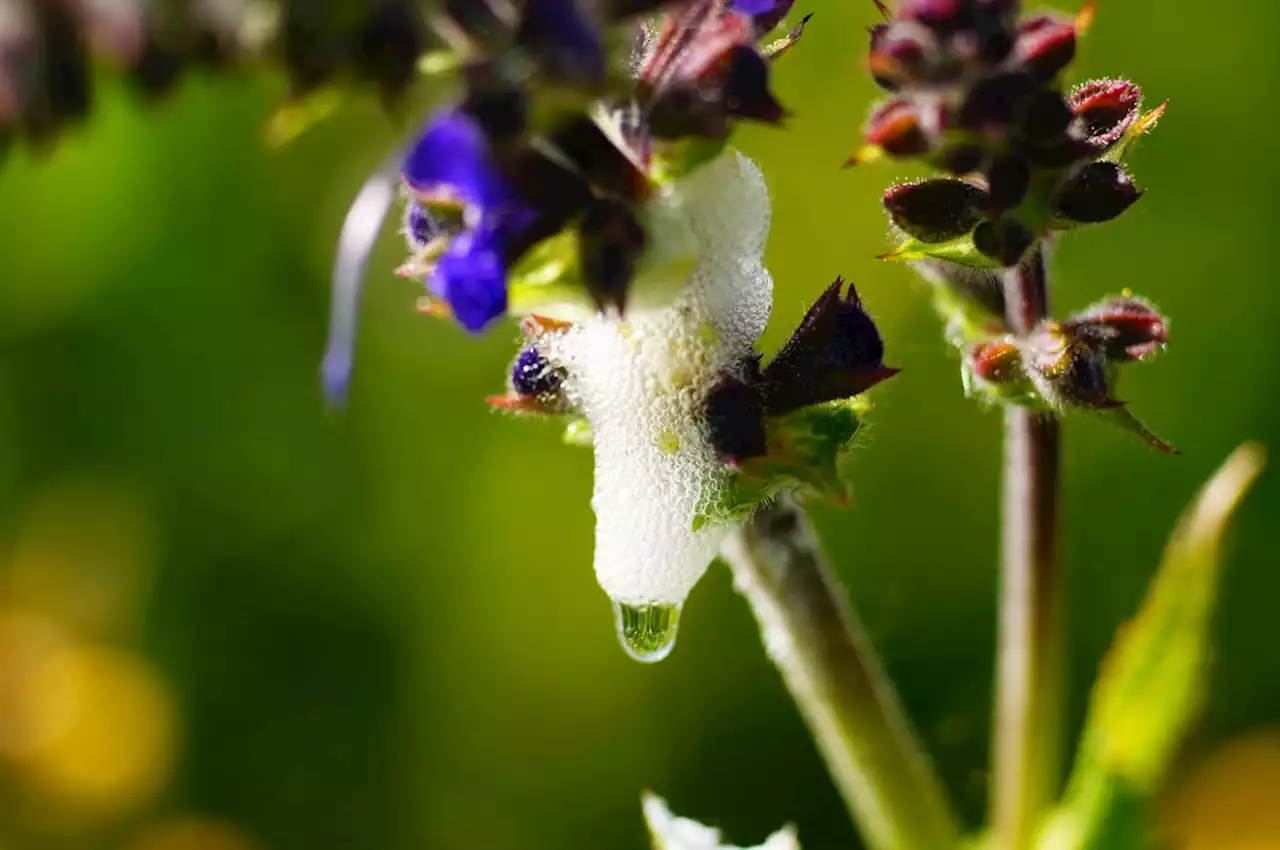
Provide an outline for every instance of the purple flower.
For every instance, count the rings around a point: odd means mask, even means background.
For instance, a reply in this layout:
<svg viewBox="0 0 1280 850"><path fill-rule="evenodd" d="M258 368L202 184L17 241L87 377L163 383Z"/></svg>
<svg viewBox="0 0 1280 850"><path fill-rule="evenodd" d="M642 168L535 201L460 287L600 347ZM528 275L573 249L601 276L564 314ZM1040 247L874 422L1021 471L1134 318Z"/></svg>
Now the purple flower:
<svg viewBox="0 0 1280 850"><path fill-rule="evenodd" d="M472 209L481 211L513 200L514 193L493 162L489 143L479 122L459 109L451 109L436 116L406 155L402 167L403 178L412 191L428 200L460 203Z"/></svg>
<svg viewBox="0 0 1280 850"><path fill-rule="evenodd" d="M507 272L503 256L504 236L500 228L491 223L478 228L464 231L455 236L427 279L427 286L434 293L448 302L455 317L469 331L478 332L507 310Z"/></svg>
<svg viewBox="0 0 1280 850"><path fill-rule="evenodd" d="M466 229L454 236L425 283L434 294L446 300L461 325L476 333L507 311L507 248L513 237L533 217L499 169L482 128L474 118L460 109L451 109L436 116L405 157L402 168L404 181L421 199L461 203L465 208Z"/></svg>

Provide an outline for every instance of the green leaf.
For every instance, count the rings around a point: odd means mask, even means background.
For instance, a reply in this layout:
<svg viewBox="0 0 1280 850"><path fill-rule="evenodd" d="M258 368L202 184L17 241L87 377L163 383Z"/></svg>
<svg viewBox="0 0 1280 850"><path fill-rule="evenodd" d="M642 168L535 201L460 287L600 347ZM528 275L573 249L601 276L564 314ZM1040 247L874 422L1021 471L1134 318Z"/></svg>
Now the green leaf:
<svg viewBox="0 0 1280 850"><path fill-rule="evenodd" d="M937 243L927 243L913 237L909 238L890 252L879 258L884 260L905 261L915 261L929 259L943 260L971 268L982 269L997 269L1002 268L1000 263L980 252L974 244L972 232L950 240Z"/></svg>
<svg viewBox="0 0 1280 850"><path fill-rule="evenodd" d="M1079 753L1063 806L1050 818L1039 844L1040 850L1069 850L1144 846L1141 839L1143 804L1158 788L1201 702L1210 647L1210 630L1221 563L1221 541L1244 495L1262 470L1265 454L1257 444L1246 444L1233 453L1202 491L1184 515L1169 544L1161 568L1138 616L1121 630L1096 684Z"/></svg>

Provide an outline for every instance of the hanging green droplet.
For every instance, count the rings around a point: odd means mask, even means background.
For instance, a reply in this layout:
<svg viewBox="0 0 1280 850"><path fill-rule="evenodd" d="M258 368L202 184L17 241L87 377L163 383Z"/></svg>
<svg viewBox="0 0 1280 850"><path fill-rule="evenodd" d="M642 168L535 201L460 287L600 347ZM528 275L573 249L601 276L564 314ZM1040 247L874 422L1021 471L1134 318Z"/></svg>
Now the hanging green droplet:
<svg viewBox="0 0 1280 850"><path fill-rule="evenodd" d="M652 605L634 606L614 601L615 625L619 639L627 653L634 659L643 663L655 663L666 658L674 647L679 623L680 605Z"/></svg>

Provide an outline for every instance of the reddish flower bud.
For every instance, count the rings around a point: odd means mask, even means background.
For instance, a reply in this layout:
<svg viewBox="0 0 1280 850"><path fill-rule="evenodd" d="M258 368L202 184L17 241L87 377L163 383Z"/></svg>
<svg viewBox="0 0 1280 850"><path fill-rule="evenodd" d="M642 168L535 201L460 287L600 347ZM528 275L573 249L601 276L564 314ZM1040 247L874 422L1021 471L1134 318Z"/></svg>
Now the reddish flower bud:
<svg viewBox="0 0 1280 850"><path fill-rule="evenodd" d="M899 11L900 17L919 21L931 27L941 30L950 30L955 29L967 23L969 18L967 3L962 0L901 0Z"/></svg>
<svg viewBox="0 0 1280 850"><path fill-rule="evenodd" d="M1120 140L1139 117L1142 97L1140 87L1125 80L1101 80L1088 83L1074 91L1069 98L1069 104L1076 116L1076 125L1081 135L1095 151L1102 152Z"/></svg>
<svg viewBox="0 0 1280 850"><path fill-rule="evenodd" d="M971 351L969 357L970 368L975 376L984 381L995 384L1003 384L1015 381L1023 377L1022 356L1020 350L1014 342L1007 340L1001 340L996 342L978 343Z"/></svg>
<svg viewBox="0 0 1280 850"><path fill-rule="evenodd" d="M902 157L916 156L925 153L929 147L928 141L922 130L917 116L909 103L903 100L892 100L879 107L868 121L865 135L868 143L878 146L891 156Z"/></svg>
<svg viewBox="0 0 1280 850"><path fill-rule="evenodd" d="M1067 181L1060 191L1055 201L1055 214L1070 221L1084 223L1099 223L1114 219L1135 203L1143 194L1134 184L1130 176L1118 165L1108 162L1094 162L1083 167Z"/></svg>
<svg viewBox="0 0 1280 850"><path fill-rule="evenodd" d="M978 251L1006 267L1016 265L1035 241L1035 237L1025 226L1011 219L999 219L981 222L974 231L974 244Z"/></svg>
<svg viewBox="0 0 1280 850"><path fill-rule="evenodd" d="M927 65L926 57L935 54L938 48L936 38L924 27L909 21L897 21L890 24L878 25L871 30L871 47L868 59L868 66L877 84L889 90L894 90L913 80L924 76Z"/></svg>
<svg viewBox="0 0 1280 850"><path fill-rule="evenodd" d="M1028 19L1022 23L1014 46L1013 57L1020 66L1045 80L1055 78L1074 58L1076 50L1076 32L1073 23L1052 15L1039 15Z"/></svg>
<svg viewBox="0 0 1280 850"><path fill-rule="evenodd" d="M1127 362L1146 359L1160 352L1168 343L1166 319L1149 303L1143 300L1126 296L1101 302L1074 316L1064 324L1065 328L1104 354L1109 362Z"/></svg>
<svg viewBox="0 0 1280 850"><path fill-rule="evenodd" d="M937 179L891 187L884 196L883 203L895 224L904 231L922 242L939 243L961 236L973 229L982 218L982 211L986 201L986 193L980 188L964 181L947 179Z"/></svg>

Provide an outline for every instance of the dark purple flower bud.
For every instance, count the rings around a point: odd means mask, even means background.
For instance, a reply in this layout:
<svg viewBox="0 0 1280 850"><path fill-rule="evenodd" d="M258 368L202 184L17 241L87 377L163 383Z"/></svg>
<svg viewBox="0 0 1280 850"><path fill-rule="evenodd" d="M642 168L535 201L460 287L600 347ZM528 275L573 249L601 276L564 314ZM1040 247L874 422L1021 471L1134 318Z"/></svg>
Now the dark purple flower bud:
<svg viewBox="0 0 1280 850"><path fill-rule="evenodd" d="M414 193L428 200L463 204L479 209L496 206L509 201L512 196L512 189L502 176L492 158L490 144L479 124L472 116L457 110L449 110L437 115L411 149L402 164L403 178Z"/></svg>
<svg viewBox="0 0 1280 850"><path fill-rule="evenodd" d="M403 223L403 231L407 241L412 249L419 249L424 247L443 232L443 223L423 205L417 201L411 200L405 207Z"/></svg>
<svg viewBox="0 0 1280 850"><path fill-rule="evenodd" d="M1166 319L1148 302L1132 297L1120 297L1099 303L1074 316L1064 324L1065 328L1104 354L1108 362L1126 362L1146 359L1161 351L1168 343Z"/></svg>
<svg viewBox="0 0 1280 850"><path fill-rule="evenodd" d="M1062 218L1079 223L1098 223L1108 221L1117 217L1135 203L1143 194L1134 184L1131 177L1118 165L1110 162L1095 162L1086 165L1074 174L1061 189L1055 201L1055 214Z"/></svg>
<svg viewBox="0 0 1280 850"><path fill-rule="evenodd" d="M933 158L938 167L956 176L970 174L979 170L987 158L987 151L980 146L968 144L950 145L939 152Z"/></svg>
<svg viewBox="0 0 1280 850"><path fill-rule="evenodd" d="M570 161L589 184L604 193L611 194L633 201L642 201L651 190L648 176L605 133L597 123L588 116L582 115L570 120L550 135L550 143Z"/></svg>
<svg viewBox="0 0 1280 850"><path fill-rule="evenodd" d="M883 363L884 345L875 323L863 308L854 288L850 285L847 296L842 294L844 280L837 278L808 311L791 338L762 372L761 385L765 410L772 415L783 414L807 406L855 396L898 372Z"/></svg>
<svg viewBox="0 0 1280 850"><path fill-rule="evenodd" d="M578 216L593 196L590 185L582 174L560 160L532 147L524 147L510 171L512 183L527 213L507 243L508 264L513 264L532 246L557 233L572 219Z"/></svg>
<svg viewBox="0 0 1280 850"><path fill-rule="evenodd" d="M942 32L950 32L970 24L972 20L971 4L965 0L901 0L898 13L899 17L917 21Z"/></svg>
<svg viewBox="0 0 1280 850"><path fill-rule="evenodd" d="M405 91L416 78L418 63L427 41L427 27L421 10L411 3L399 2L385 2L369 5L366 16L354 38L355 42L353 50L356 67L365 78L378 84L385 98L392 100Z"/></svg>
<svg viewBox="0 0 1280 850"><path fill-rule="evenodd" d="M728 56L722 84L724 102L729 115L770 124L778 124L785 115L785 110L769 90L769 63L755 48L741 45L732 49Z"/></svg>
<svg viewBox="0 0 1280 850"><path fill-rule="evenodd" d="M478 63L466 68L463 75L468 89L459 110L472 118L482 130L495 154L496 159L503 160L503 154L522 145L528 124L530 108L529 95L525 87L513 86L499 77L495 63Z"/></svg>
<svg viewBox="0 0 1280 850"><path fill-rule="evenodd" d="M978 251L1006 267L1016 265L1035 241L1034 235L1023 225L1012 219L999 219L981 222L974 231L974 244Z"/></svg>
<svg viewBox="0 0 1280 850"><path fill-rule="evenodd" d="M896 225L914 238L927 243L940 243L967 234L982 218L987 199L985 190L964 181L947 179L936 179L893 187L884 194L883 203Z"/></svg>
<svg viewBox="0 0 1280 850"><path fill-rule="evenodd" d="M515 37L516 42L532 56L540 72L550 78L581 86L593 87L604 84L606 71L604 50L597 23L591 19L576 0L525 0L521 19Z"/></svg>
<svg viewBox="0 0 1280 850"><path fill-rule="evenodd" d="M975 83L969 91L959 111L959 123L961 127L997 138L1003 138L1008 132L1012 123L1025 109L1031 97L1039 91L1040 85L1032 75L1024 72L1006 72L984 78Z"/></svg>
<svg viewBox="0 0 1280 850"><path fill-rule="evenodd" d="M619 313L625 310L628 287L647 243L647 236L631 207L624 202L607 198L596 198L588 206L579 225L579 252L582 274L588 292L602 310L615 306Z"/></svg>
<svg viewBox="0 0 1280 850"><path fill-rule="evenodd" d="M497 227L487 225L479 229L464 231L454 236L429 277L428 284L431 291L447 301L453 314L464 327L473 332L479 331L507 311L507 274L503 259L502 235Z"/></svg>
<svg viewBox="0 0 1280 850"><path fill-rule="evenodd" d="M729 118L723 104L708 97L694 85L677 84L666 88L648 104L648 127L654 138L671 141L691 137L717 140L725 138L729 131Z"/></svg>
<svg viewBox="0 0 1280 850"><path fill-rule="evenodd" d="M1028 106L1023 121L1023 134L1029 139L1035 141L1046 141L1055 139L1068 130L1074 117L1074 113L1063 97L1057 91L1045 90L1036 94Z"/></svg>
<svg viewBox="0 0 1280 850"><path fill-rule="evenodd" d="M871 30L871 47L868 59L868 66L877 84L891 91L925 75L927 67L927 57L936 53L938 47L936 37L927 29L913 22L897 21L889 24L878 25Z"/></svg>
<svg viewBox="0 0 1280 850"><path fill-rule="evenodd" d="M1018 65L1044 80L1053 79L1073 60L1076 50L1076 31L1073 23L1052 15L1033 16L1021 24L1014 47L1013 56Z"/></svg>
<svg viewBox="0 0 1280 850"><path fill-rule="evenodd" d="M1140 87L1125 80L1101 80L1085 84L1070 95L1069 104L1074 112L1077 126L1091 148L1098 152L1104 151L1120 140L1139 118L1142 96Z"/></svg>
<svg viewBox="0 0 1280 850"><path fill-rule="evenodd" d="M1048 401L1056 406L1079 406L1099 410L1111 409L1124 405L1110 397L1104 361L1089 347L1056 322L1046 321L1038 326L1022 340L1023 358L1038 388Z"/></svg>
<svg viewBox="0 0 1280 850"><path fill-rule="evenodd" d="M992 384L1003 384L1013 382L1023 377L1022 356L1018 347L1013 341L1001 340L992 342L980 343L974 346L969 355L970 368L979 379Z"/></svg>
<svg viewBox="0 0 1280 850"><path fill-rule="evenodd" d="M555 367L535 347L531 346L522 350L512 368L511 377L511 388L518 394L524 396L544 397L553 395L561 388L564 378L564 371Z"/></svg>
<svg viewBox="0 0 1280 850"><path fill-rule="evenodd" d="M903 100L892 100L879 107L868 121L865 133L866 140L869 144L878 146L891 156L900 157L909 157L925 153L929 147L928 141L921 127L917 116L909 103Z"/></svg>
<svg viewBox="0 0 1280 850"><path fill-rule="evenodd" d="M710 442L722 461L734 465L753 457L763 456L768 452L764 420L764 410L759 388L728 373L721 373L717 381L708 392L703 403Z"/></svg>
<svg viewBox="0 0 1280 850"><path fill-rule="evenodd" d="M1030 163L1021 156L1007 155L998 158L991 164L986 173L988 185L988 209L993 215L1016 207L1021 203L1029 189L1032 175Z"/></svg>

